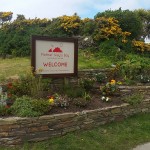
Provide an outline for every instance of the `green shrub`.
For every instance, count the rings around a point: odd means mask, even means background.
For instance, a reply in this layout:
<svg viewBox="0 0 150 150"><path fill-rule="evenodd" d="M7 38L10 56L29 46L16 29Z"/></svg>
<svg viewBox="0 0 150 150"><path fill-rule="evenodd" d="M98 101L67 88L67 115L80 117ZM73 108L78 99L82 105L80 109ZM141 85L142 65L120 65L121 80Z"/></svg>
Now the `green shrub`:
<svg viewBox="0 0 150 150"><path fill-rule="evenodd" d="M23 117L33 117L42 115L50 109L50 105L49 105L48 101L42 100L33 99L29 97L25 96L23 96L21 97L16 99L14 103L11 108L14 111L12 111L15 115Z"/></svg>
<svg viewBox="0 0 150 150"><path fill-rule="evenodd" d="M0 104L0 116L6 116L11 114L12 113L11 108L8 107Z"/></svg>
<svg viewBox="0 0 150 150"><path fill-rule="evenodd" d="M36 76L30 71L29 71L24 74L20 76L18 80L13 81L13 87L11 93L17 97L24 96L22 95L27 95L35 98L39 98L43 97L43 91L48 90L49 86L50 80L46 79L43 79L40 75L36 75Z"/></svg>
<svg viewBox="0 0 150 150"><path fill-rule="evenodd" d="M65 89L65 93L69 98L73 98L82 97L82 95L86 92L84 91L86 90L81 87L72 87L68 88L66 91Z"/></svg>
<svg viewBox="0 0 150 150"><path fill-rule="evenodd" d="M122 83L118 82L114 81L116 80L111 80L111 81L106 83L105 85L100 88L100 90L103 96L109 96L116 95L120 95L120 90L118 86L118 85Z"/></svg>
<svg viewBox="0 0 150 150"><path fill-rule="evenodd" d="M126 97L125 100L125 102L130 103L128 104L135 105L141 103L143 101L143 97L145 97L140 93L135 93L131 95Z"/></svg>
<svg viewBox="0 0 150 150"><path fill-rule="evenodd" d="M150 75L148 74L141 74L136 76L137 81L141 82L142 83L150 83Z"/></svg>
<svg viewBox="0 0 150 150"><path fill-rule="evenodd" d="M107 78L106 74L104 73L99 73L95 74L96 81L100 83L105 83Z"/></svg>
<svg viewBox="0 0 150 150"><path fill-rule="evenodd" d="M79 107L83 107L87 106L87 105L91 100L91 96L87 93L86 92L81 96L83 97L74 98L73 101L74 104Z"/></svg>
<svg viewBox="0 0 150 150"><path fill-rule="evenodd" d="M87 91L90 91L93 87L95 80L95 78L82 78L80 79L79 80L79 85L84 89Z"/></svg>
<svg viewBox="0 0 150 150"><path fill-rule="evenodd" d="M61 107L66 109L69 105L69 101L70 99L65 95L59 95L57 92L54 96L54 105L58 107Z"/></svg>

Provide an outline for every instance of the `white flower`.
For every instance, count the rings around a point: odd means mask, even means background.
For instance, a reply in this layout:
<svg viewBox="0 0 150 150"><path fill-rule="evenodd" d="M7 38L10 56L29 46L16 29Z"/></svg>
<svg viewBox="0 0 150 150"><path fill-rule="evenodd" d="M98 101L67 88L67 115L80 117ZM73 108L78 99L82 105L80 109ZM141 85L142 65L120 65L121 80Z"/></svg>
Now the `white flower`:
<svg viewBox="0 0 150 150"><path fill-rule="evenodd" d="M106 97L106 102L107 102L111 99L109 97Z"/></svg>
<svg viewBox="0 0 150 150"><path fill-rule="evenodd" d="M103 95L101 99L104 100L105 100L105 97Z"/></svg>

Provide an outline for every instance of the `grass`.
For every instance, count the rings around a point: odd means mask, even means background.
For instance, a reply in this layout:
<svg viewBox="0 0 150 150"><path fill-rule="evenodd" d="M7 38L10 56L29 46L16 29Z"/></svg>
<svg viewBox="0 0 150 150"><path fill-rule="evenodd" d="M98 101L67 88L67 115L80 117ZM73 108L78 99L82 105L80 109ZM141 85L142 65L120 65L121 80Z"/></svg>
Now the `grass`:
<svg viewBox="0 0 150 150"><path fill-rule="evenodd" d="M26 150L56 150L107 150L129 150L138 145L142 143L150 142L150 115L148 114L139 114L131 117L127 119L122 122L116 122L98 127L89 131L82 131L69 134L66 135L62 137L54 138L44 142L34 143L30 144L26 144L22 147L20 147L13 150L21 150L19 149ZM0 148L0 150L7 150L7 148Z"/></svg>
<svg viewBox="0 0 150 150"><path fill-rule="evenodd" d="M0 57L0 80L5 79L7 77L16 75L24 73L24 72L30 68L30 59L28 58L19 58L5 59L1 59Z"/></svg>
<svg viewBox="0 0 150 150"><path fill-rule="evenodd" d="M23 74L25 72L30 69L30 66L31 62L30 58L19 58L5 59L1 59L0 57L0 81L4 79L7 77L17 75ZM103 57L99 58L95 58L95 57L91 52L87 51L79 51L79 58L78 68L81 69L103 68L107 68L111 66L111 60L110 62L109 58Z"/></svg>
<svg viewBox="0 0 150 150"><path fill-rule="evenodd" d="M114 56L105 55L100 52L92 52L89 50L79 50L78 59L78 68L79 70L84 69L91 69L106 68L110 68L112 64L115 64L121 62L121 60L116 61ZM17 75L19 75L25 72L30 69L30 66L31 62L30 58L19 58L5 59L1 59L0 57L0 81L6 77ZM149 58L144 57L139 55L133 54L127 54L126 58L127 60L131 59L135 60L135 64L137 67L140 66L143 68L143 66L147 66L148 69L150 65L150 63ZM127 63L126 60L125 62Z"/></svg>
<svg viewBox="0 0 150 150"><path fill-rule="evenodd" d="M110 68L112 63L112 62L108 57L104 56L97 56L92 53L89 51L79 51L79 61L78 65L79 69L89 69L104 68Z"/></svg>

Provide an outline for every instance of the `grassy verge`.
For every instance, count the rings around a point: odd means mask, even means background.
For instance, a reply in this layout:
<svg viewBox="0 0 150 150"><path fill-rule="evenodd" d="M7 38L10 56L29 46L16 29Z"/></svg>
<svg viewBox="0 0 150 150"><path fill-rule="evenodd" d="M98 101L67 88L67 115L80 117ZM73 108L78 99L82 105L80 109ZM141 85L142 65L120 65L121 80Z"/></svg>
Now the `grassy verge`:
<svg viewBox="0 0 150 150"><path fill-rule="evenodd" d="M30 59L28 58L19 58L5 59L1 59L0 57L0 80L5 79L7 77L16 75L24 73L24 72L30 68Z"/></svg>
<svg viewBox="0 0 150 150"><path fill-rule="evenodd" d="M67 135L62 137L51 139L45 142L41 142L32 144L26 144L22 147L19 147L17 150L21 149L26 150L56 150L108 150L129 150L136 146L136 145L147 142L150 142L150 115L148 114L139 114L129 118L122 122L115 122L107 125L99 126L98 128L87 131L77 132L70 134ZM0 148L0 150L6 150L8 149L2 148Z"/></svg>
<svg viewBox="0 0 150 150"><path fill-rule="evenodd" d="M6 77L22 74L23 73L30 69L30 66L31 62L30 58L19 58L5 59L1 59L0 57L0 81ZM91 52L87 51L88 52L83 51L79 51L79 57L78 68L81 69L103 68L107 68L111 66L111 61L107 58L106 57L96 58L95 57Z"/></svg>

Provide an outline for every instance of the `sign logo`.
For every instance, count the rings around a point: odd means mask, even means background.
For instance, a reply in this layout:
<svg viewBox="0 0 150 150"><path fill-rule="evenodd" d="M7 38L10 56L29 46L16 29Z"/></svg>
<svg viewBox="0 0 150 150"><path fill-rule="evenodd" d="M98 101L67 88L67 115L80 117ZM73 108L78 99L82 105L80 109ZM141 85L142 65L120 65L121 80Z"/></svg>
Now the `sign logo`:
<svg viewBox="0 0 150 150"><path fill-rule="evenodd" d="M53 49L51 48L47 51L49 52L53 52L60 53L64 52L58 47L57 47Z"/></svg>

